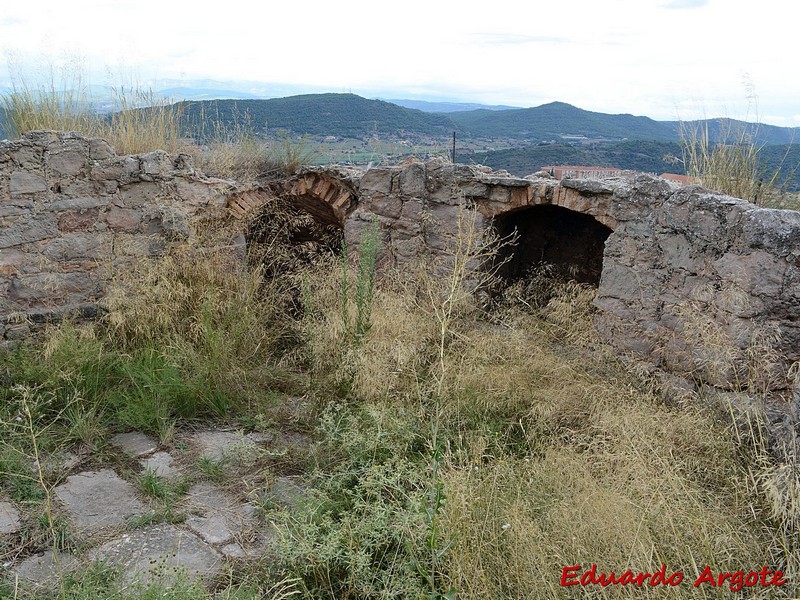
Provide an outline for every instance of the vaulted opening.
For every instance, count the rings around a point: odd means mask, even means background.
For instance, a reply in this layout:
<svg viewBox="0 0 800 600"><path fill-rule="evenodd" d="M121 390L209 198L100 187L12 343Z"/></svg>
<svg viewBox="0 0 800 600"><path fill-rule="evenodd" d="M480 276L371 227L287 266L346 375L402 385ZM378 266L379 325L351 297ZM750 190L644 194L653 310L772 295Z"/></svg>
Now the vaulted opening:
<svg viewBox="0 0 800 600"><path fill-rule="evenodd" d="M537 205L501 215L495 218L494 225L497 233L503 238L515 235L516 241L501 248L499 259L505 261L499 274L508 283L526 277L533 267L547 265L560 276L597 286L602 272L605 241L613 231L591 216L553 205Z"/></svg>
<svg viewBox="0 0 800 600"><path fill-rule="evenodd" d="M293 273L313 263L322 256L339 253L343 237L343 230L337 221L323 218L316 212L309 212L304 205L298 206L294 197L274 197L262 206L256 216L250 221L245 236L250 261L263 265L265 276L269 278Z"/></svg>

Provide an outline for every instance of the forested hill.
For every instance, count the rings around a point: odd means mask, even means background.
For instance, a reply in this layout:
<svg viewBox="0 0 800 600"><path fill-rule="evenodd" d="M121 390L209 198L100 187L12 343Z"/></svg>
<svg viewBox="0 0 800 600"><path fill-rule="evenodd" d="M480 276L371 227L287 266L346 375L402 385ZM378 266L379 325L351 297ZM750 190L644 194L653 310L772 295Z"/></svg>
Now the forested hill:
<svg viewBox="0 0 800 600"><path fill-rule="evenodd" d="M567 144L552 144L478 153L462 154L459 158L460 162L484 164L495 169L505 169L517 176L525 176L534 172L544 165L586 165L618 168L659 174L664 172L683 173L683 167L679 160L681 153L680 145L675 142L627 141L627 142L574 146Z"/></svg>
<svg viewBox="0 0 800 600"><path fill-rule="evenodd" d="M296 134L327 135L359 138L373 134L401 134L406 133L439 136L451 135L458 127L448 116L406 108L380 100L369 100L353 94L311 94L264 100L218 100L195 102L184 102L179 104L188 123L197 128L203 123L219 123L226 127L246 127L258 132L281 130L288 130Z"/></svg>
<svg viewBox="0 0 800 600"><path fill-rule="evenodd" d="M613 115L588 111L560 102L554 102L537 107L497 111L482 110L446 113L450 118L461 126L462 130L476 137L501 137L536 141L559 140L563 136L584 136L588 138L611 139L615 140L634 139L661 141L676 141L677 133L671 125L655 121L649 118L630 115Z"/></svg>
<svg viewBox="0 0 800 600"><path fill-rule="evenodd" d="M675 142L680 140L680 122L661 122L645 117L622 114L613 115L584 110L562 102L555 102L532 108L497 110L484 109L443 113L407 108L387 101L367 99L354 94L327 93L302 95L271 99L244 99L185 101L174 106L183 111L191 135L202 136L221 126L226 129L249 129L258 133L284 131L299 135L328 136L359 138L370 136L426 136L444 138L456 131L461 139L524 141L530 144L545 142L585 143L589 141L637 141ZM764 145L793 143L796 129L750 124L728 118L686 123L690 131L696 127L708 127L711 142L740 140L742 130Z"/></svg>
<svg viewBox="0 0 800 600"><path fill-rule="evenodd" d="M681 158L681 145L676 142L626 141L626 142L575 146L567 144L552 144L478 153L463 153L458 157L459 162L484 164L495 169L505 169L517 176L526 176L546 165L580 165L601 166L660 174L666 172L681 174L685 173ZM778 173L775 183L778 187L791 191L800 191L800 144L788 145L767 145L761 148L760 153L763 180L770 181L774 174Z"/></svg>
<svg viewBox="0 0 800 600"><path fill-rule="evenodd" d="M791 128L760 124L725 118L717 118L697 121L690 121L683 123L678 121L662 122L662 124L671 128L675 133L676 138L680 137L681 127L690 138L698 132L703 132L707 128L709 139L714 142L725 143L735 143L739 141L752 141L759 145L783 145L800 143L800 128Z"/></svg>

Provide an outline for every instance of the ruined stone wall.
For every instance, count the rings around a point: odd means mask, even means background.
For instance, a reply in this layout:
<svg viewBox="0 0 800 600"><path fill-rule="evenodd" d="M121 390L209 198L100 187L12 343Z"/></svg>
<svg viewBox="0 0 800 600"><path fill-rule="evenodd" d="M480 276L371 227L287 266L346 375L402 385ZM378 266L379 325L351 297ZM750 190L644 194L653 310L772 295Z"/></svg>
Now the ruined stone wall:
<svg viewBox="0 0 800 600"><path fill-rule="evenodd" d="M67 133L35 132L15 141L0 141L0 344L6 345L29 335L34 329L69 312L92 317L97 311L97 301L109 279L136 258L163 254L171 245L192 240L198 220L224 213L229 185L218 180L208 180L194 170L190 156L156 152L135 156L117 156L105 141Z"/></svg>
<svg viewBox="0 0 800 600"><path fill-rule="evenodd" d="M737 376L714 364L697 373L704 357L697 344L731 343L734 360L745 360L758 335L779 335L776 347L783 356L783 368L800 359L800 212L760 208L750 203L693 186L682 187L659 178L643 175L602 180L556 180L545 177L514 178L478 167L431 161L368 170L360 179L357 204L344 223L348 244L357 244L363 226L374 219L381 223L386 255L396 262L411 260L421 252L442 252L448 239L456 235L456 220L462 204L480 211L478 226L487 227L498 216L513 224L514 216L541 205L552 205L592 217L612 230L605 241L596 305L598 329L613 347L639 355L659 366L685 373L695 372L698 377L725 387Z"/></svg>
<svg viewBox="0 0 800 600"><path fill-rule="evenodd" d="M399 166L358 170L329 168L310 170L278 187L298 205L326 223L342 227L349 247L357 247L363 228L374 221L380 225L384 261L397 264L414 260L424 254L445 254L457 233L458 214L465 208L475 211L479 229L501 222L508 231L524 215L529 235L540 236L543 229L536 220L559 218L557 231L570 233L569 215L579 214L584 225L590 216L604 233L580 252L569 252L568 245L581 243L578 235L558 244L561 255L581 259L590 251L602 252L596 301L598 330L619 350L636 353L657 365L687 373L699 366L697 348L710 338L701 329L712 325L745 354L755 331L777 332L785 366L800 359L800 212L764 209L733 198L643 175L598 181L553 179L545 177L516 178L484 167L414 160ZM7 345L67 311L92 316L107 281L136 258L162 255L173 245L192 241L201 220L255 216L271 198L266 190L236 191L230 182L208 179L194 169L189 156L156 152L135 156L116 156L106 141L41 131L12 142L0 142L0 343ZM534 250L525 257L547 252L547 240L527 240ZM700 373L709 381L725 385L726 373Z"/></svg>
<svg viewBox="0 0 800 600"><path fill-rule="evenodd" d="M800 211L760 208L748 202L711 192L697 186L675 188L656 178L642 177L615 185L611 194L612 212L620 222L605 245L602 277L595 303L599 311L597 321L600 331L615 347L650 358L655 364L681 373L694 372L703 380L721 386L730 385L732 378L742 376L730 372L733 365L758 358L747 354L764 352L772 344L768 337L780 336L775 346L785 358L784 367L800 358ZM717 345L730 343L735 350L728 364L713 361Z"/></svg>

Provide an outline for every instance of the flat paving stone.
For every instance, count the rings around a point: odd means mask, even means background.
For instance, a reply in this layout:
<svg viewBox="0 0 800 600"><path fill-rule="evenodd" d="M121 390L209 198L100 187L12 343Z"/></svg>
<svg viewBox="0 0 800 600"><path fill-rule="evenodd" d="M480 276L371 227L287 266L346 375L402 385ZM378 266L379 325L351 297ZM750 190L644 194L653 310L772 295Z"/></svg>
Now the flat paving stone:
<svg viewBox="0 0 800 600"><path fill-rule="evenodd" d="M111 444L121 449L131 457L136 458L152 453L157 449L157 442L145 434L140 432L129 432L114 435L110 441Z"/></svg>
<svg viewBox="0 0 800 600"><path fill-rule="evenodd" d="M52 550L47 550L43 554L31 556L20 563L12 572L19 577L23 589L30 588L42 590L47 589L53 589L58 585L59 573L66 574L78 568L79 560L74 555L62 552L58 554L58 561L56 561L55 556Z"/></svg>
<svg viewBox="0 0 800 600"><path fill-rule="evenodd" d="M243 451L248 452L255 450L256 444L253 440L248 438L240 433L228 431L205 431L196 433L193 437L194 442L200 450L200 457L218 461L235 456Z"/></svg>
<svg viewBox="0 0 800 600"><path fill-rule="evenodd" d="M270 487L267 493L267 498L279 504L292 508L296 508L305 498L306 494L305 490L298 482L297 478L287 477L278 477Z"/></svg>
<svg viewBox="0 0 800 600"><path fill-rule="evenodd" d="M249 434L245 437L260 445L266 445L276 450L298 447L307 447L311 445L311 438L306 434L294 432L270 431L268 432L255 432Z"/></svg>
<svg viewBox="0 0 800 600"><path fill-rule="evenodd" d="M12 534L20 530L21 526L20 515L16 508L12 503L4 501L0 501L0 534Z"/></svg>
<svg viewBox="0 0 800 600"><path fill-rule="evenodd" d="M121 581L128 585L138 583L146 585L155 581L167 583L181 577L192 579L203 578L206 582L221 570L224 557L194 534L170 524L160 524L151 527L124 534L91 551L88 559L92 561L103 561L113 567L121 569Z"/></svg>
<svg viewBox="0 0 800 600"><path fill-rule="evenodd" d="M187 496L187 506L190 511L197 514L186 519L185 524L196 533L205 541L211 544L224 544L230 542L254 523L256 511L255 507L238 501L229 495L207 482L201 482L189 489Z"/></svg>
<svg viewBox="0 0 800 600"><path fill-rule="evenodd" d="M89 471L68 477L65 483L55 487L55 493L64 506L77 530L93 531L105 527L123 525L128 517L145 513L148 509L136 497L134 487L119 477L110 468L95 472Z"/></svg>
<svg viewBox="0 0 800 600"><path fill-rule="evenodd" d="M156 476L168 480L173 480L177 479L182 475L182 471L176 466L173 458L168 452L157 452L151 456L138 460L145 470L152 470Z"/></svg>
<svg viewBox="0 0 800 600"><path fill-rule="evenodd" d="M251 532L248 536L244 536L236 541L224 545L219 549L227 558L234 559L278 559L278 544L279 534L273 525L269 524L267 527L261 527L256 531Z"/></svg>

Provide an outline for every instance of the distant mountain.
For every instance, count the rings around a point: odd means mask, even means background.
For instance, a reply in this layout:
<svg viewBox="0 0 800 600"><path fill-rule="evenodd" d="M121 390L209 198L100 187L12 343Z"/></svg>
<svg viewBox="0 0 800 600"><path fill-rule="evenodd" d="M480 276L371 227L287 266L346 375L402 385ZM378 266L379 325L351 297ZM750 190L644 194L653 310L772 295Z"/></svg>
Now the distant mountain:
<svg viewBox="0 0 800 600"><path fill-rule="evenodd" d="M608 143L577 146L566 144L551 144L480 153L462 154L458 161L483 164L496 169L504 169L519 177L533 173L546 165L582 165L607 167L657 173L669 172L684 173L682 164L676 163L675 157L681 157L681 148L677 142L660 142L636 140L616 143Z"/></svg>
<svg viewBox="0 0 800 600"><path fill-rule="evenodd" d="M554 102L533 108L493 111L483 110L446 113L450 118L474 137L500 137L529 140L534 142L571 139L576 141L582 138L613 140L635 139L659 141L674 141L677 137L674 127L650 119L626 114L616 115L587 111L562 102Z"/></svg>
<svg viewBox="0 0 800 600"><path fill-rule="evenodd" d="M682 155L680 143L675 142L627 141L625 142L582 145L552 144L478 153L462 153L458 158L459 162L482 164L497 169L504 169L515 175L522 177L532 173L547 165L582 165L608 167L660 174L666 172L681 174L686 173L680 159ZM760 154L765 181L769 181L777 172L776 186L792 191L800 191L800 144L788 145L767 145L762 148Z"/></svg>
<svg viewBox="0 0 800 600"><path fill-rule="evenodd" d="M680 137L680 131L682 126L690 135L694 132L701 133L707 128L710 141L721 143L734 143L741 140L750 140L760 145L782 145L800 143L800 128L788 128L762 124L757 124L726 118L716 118L703 120L689 121L682 123L678 121L661 122L672 130L676 136Z"/></svg>
<svg viewBox="0 0 800 600"><path fill-rule="evenodd" d="M439 102L415 100L403 99L386 99L386 101L407 108L421 110L425 112L440 113L458 112L478 110L502 110L515 109L520 107L501 105L488 105L473 103Z"/></svg>
<svg viewBox="0 0 800 600"><path fill-rule="evenodd" d="M251 93L224 89L204 88L181 87L162 88L156 92L158 96L167 99L180 101L183 100L200 100L223 99L255 99L264 98L264 96Z"/></svg>
<svg viewBox="0 0 800 600"><path fill-rule="evenodd" d="M187 121L196 133L203 123L211 119L227 127L245 126L259 132L267 131L286 130L295 134L330 135L345 137L363 137L375 134L444 136L452 133L457 127L449 117L401 107L391 103L378 100L369 100L353 94L311 94L264 100L220 100L178 103Z"/></svg>

